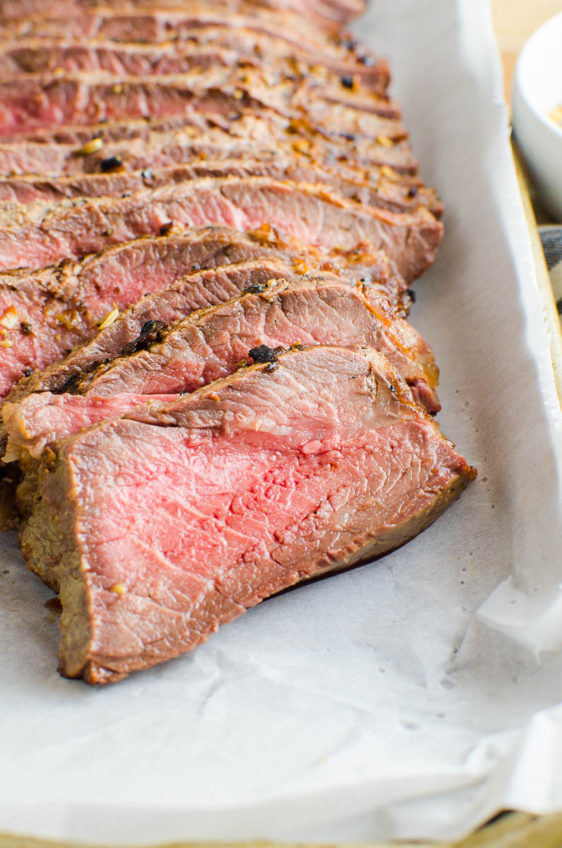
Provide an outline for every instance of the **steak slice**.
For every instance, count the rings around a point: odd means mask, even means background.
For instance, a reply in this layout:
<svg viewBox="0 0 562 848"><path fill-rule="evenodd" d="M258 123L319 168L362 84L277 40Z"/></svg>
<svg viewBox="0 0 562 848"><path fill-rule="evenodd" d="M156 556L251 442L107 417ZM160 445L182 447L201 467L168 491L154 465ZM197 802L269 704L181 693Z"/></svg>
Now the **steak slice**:
<svg viewBox="0 0 562 848"><path fill-rule="evenodd" d="M262 150L250 141L226 152L235 154L234 158L210 159L206 156L187 164L156 168L148 167L135 171L127 171L119 157L109 157L101 162L107 173L100 174L76 175L57 178L41 178L34 176L12 177L0 179L0 203L24 203L41 202L52 203L78 197L118 197L168 185L210 176L220 178L231 176L241 177L266 176L277 180L324 185L352 201L397 212L413 212L420 206L426 206L437 217L441 217L443 208L434 191L411 179L396 180L377 173L372 181L367 181L356 171L341 167L335 168L314 163L309 157L290 152Z"/></svg>
<svg viewBox="0 0 562 848"><path fill-rule="evenodd" d="M21 405L5 404L2 410L7 427L15 436L3 460L7 463L2 469L3 475L0 479L0 528L7 530L22 527L32 510L37 489L39 458L46 444L100 422L121 416L137 406L156 401L171 402L178 397L173 395L143 396L128 394L113 398L93 398L76 395L53 395L47 392L29 396ZM47 568L43 571L37 569L35 573L55 592L59 587L53 580L53 574ZM31 426L27 439L20 445L17 441L27 423Z"/></svg>
<svg viewBox="0 0 562 848"><path fill-rule="evenodd" d="M309 74L312 66L323 67L326 73L340 78L344 87L353 89L359 84L383 94L389 84L389 69L386 61L365 55L359 58L334 57L317 48L296 47L280 37L243 29L229 29L210 25L194 30L188 41L167 42L155 44L87 40L79 41L56 38L34 38L0 42L0 71L5 77L26 73L40 74L83 71L101 71L127 76L141 76L183 73L194 67L208 68L214 63L231 67L237 62L259 66L269 61L288 65L292 73Z"/></svg>
<svg viewBox="0 0 562 848"><path fill-rule="evenodd" d="M109 122L104 121L86 126L74 125L63 125L40 129L4 137L0 141L2 148L24 142L32 142L38 144L62 144L75 146L75 155L82 155L78 148L93 141L110 142L134 139L148 139L154 133L159 133L182 130L206 131L210 126L229 127L229 121L237 121L242 118L242 114L232 114L227 121L217 113L208 113L204 115L191 109L182 114L159 119L125 120ZM267 115L270 119L282 121L281 116Z"/></svg>
<svg viewBox="0 0 562 848"><path fill-rule="evenodd" d="M241 59L240 53L219 47L195 49L191 46L168 45L122 44L110 42L99 44L94 41L77 42L34 38L15 42L0 42L0 74L7 77L24 77L29 74L46 76L56 73L105 72L115 76L156 76L187 73L194 68L204 69L220 65L232 67ZM244 56L244 62L252 63L251 56Z"/></svg>
<svg viewBox="0 0 562 848"><path fill-rule="evenodd" d="M24 270L0 274L0 335L4 343L0 372L0 398L5 397L15 382L27 372L45 368L77 345L83 344L95 336L100 351L113 344L123 321L136 336L154 308L151 295L176 283L181 288L193 292L192 310L227 300L247 287L287 273L327 270L343 276L351 282L364 280L380 298L388 295L404 312L407 306L404 283L390 274L389 263L384 255L372 253L359 243L350 253L322 253L297 242L283 243L270 228L246 234L226 228L201 228L157 237L146 237L116 246L76 263L65 261L59 265L34 271ZM21 382L16 391L21 396L39 388L58 390L54 374L49 371L44 375L32 374ZM97 334L98 325L108 316L133 304L132 308ZM225 272L217 275L203 273L205 269L218 269L226 265ZM106 354L94 360L96 365Z"/></svg>
<svg viewBox="0 0 562 848"><path fill-rule="evenodd" d="M196 69L190 73L143 79L136 77L109 77L104 73L79 73L64 75L30 75L1 79L0 84L0 135L6 137L67 123L89 126L98 122L128 118L164 118L181 115L191 110L223 114L240 111L269 109L286 118L298 119L304 116L325 137L344 138L351 134L372 138L383 137L391 142L405 139L408 135L398 117L399 112L395 103L385 96L372 93L369 102L346 94L345 87L333 85L315 85L311 77L292 80L279 74L262 74L256 70L233 71L228 68L213 67L201 73Z"/></svg>
<svg viewBox="0 0 562 848"><path fill-rule="evenodd" d="M317 347L280 355L275 362L254 366L172 403L131 412L128 417L101 424L55 444L42 459L37 503L20 539L28 563L52 570L62 603L60 669L68 677L83 677L88 683L106 683L191 650L222 626L270 595L308 579L368 560L400 545L431 524L475 475L422 409L416 405L398 374L376 352Z"/></svg>
<svg viewBox="0 0 562 848"><path fill-rule="evenodd" d="M179 398L179 394L141 395L127 392L114 397L71 395L72 394L56 395L49 392L42 392L31 395L19 404L7 402L2 406L2 419L9 439L4 459L6 463L21 461L27 474L36 471L36 466L26 459L39 459L48 444L104 421L120 417L136 407L156 402L170 403ZM25 480L24 485L30 498L26 505L26 514L31 509L33 494L29 480Z"/></svg>
<svg viewBox="0 0 562 848"><path fill-rule="evenodd" d="M305 184L284 183L260 177L240 179L232 177L221 180L210 178L169 186L121 199L82 199L62 202L53 206L37 203L25 205L14 204L0 212L0 270L22 266L38 268L66 257L76 259L84 255L139 236L158 233L172 222L185 227L211 225L232 226L245 232L269 223L283 236L316 246L323 250L349 250L364 241L374 250L384 250L398 273L408 282L420 275L432 262L442 236L442 225L423 207L412 214L402 214L369 207L361 207L329 192L327 188Z"/></svg>
<svg viewBox="0 0 562 848"><path fill-rule="evenodd" d="M353 169L374 180L382 167L392 180L416 180L417 163L406 140L393 145L381 138L377 142L356 138L352 146L347 139L325 139L301 121L295 123L270 112L242 116L238 114L221 122L221 116L190 112L189 116L171 119L163 123L128 121L103 124L88 128L69 127L39 132L36 141L24 139L0 143L0 175L26 174L59 175L87 172L99 172L108 159L118 159L132 170L180 164L191 159L194 155L215 157L229 150L245 150L248 145L267 147L272 154L282 149L328 164L334 168Z"/></svg>
<svg viewBox="0 0 562 848"><path fill-rule="evenodd" d="M296 11L308 18L316 25L331 31L336 31L365 10L365 0L252 0L246 0L242 3L235 0L207 0L209 7L217 6L235 10L241 9L248 11L252 6L278 10ZM16 20L43 14L46 8L43 0L4 0L0 12L0 20ZM102 0L57 0L56 4L49 10L51 14L55 11L57 15L76 17L106 4ZM153 9L155 4L154 0L120 0L119 10ZM184 0L166 0L166 7L170 9L179 8L185 10L190 4Z"/></svg>
<svg viewBox="0 0 562 848"><path fill-rule="evenodd" d="M0 369L0 386L4 397L16 382L35 368L44 368L66 354L74 361L77 355L70 353L72 349L85 343L94 336L100 323L102 328L118 314L117 307L97 317L82 303L46 293L44 288L35 291L33 287L23 285L10 296L11 306L7 316L15 315L18 322L5 336L11 343L10 348L6 349ZM292 271L291 266L280 262L268 261L229 266L187 276L183 283L184 287L199 294L199 300L194 308L228 299L249 285L258 285L276 277L283 277ZM102 295L98 302L100 306L108 298ZM112 336L118 332L118 326L111 331ZM6 323L6 316L0 322ZM84 353L79 359L86 358Z"/></svg>
<svg viewBox="0 0 562 848"><path fill-rule="evenodd" d="M88 358L81 374L76 370L63 390L75 393L109 396L130 392L139 394L174 393L194 390L235 370L238 364L248 360L248 352L266 344L268 349L283 348L296 344L366 345L382 352L410 385L418 401L424 401L432 413L438 411L440 406L434 391L438 375L431 348L405 320L389 318L370 297L371 287L358 285L353 287L336 277L324 274L293 277L252 284L242 295L216 306L193 312L193 293L188 287L168 289L151 298L152 309L144 312L145 321L142 325L137 314L137 328L128 323L126 335L120 334L118 345L106 351L105 361L92 371L92 357ZM160 325L153 339L153 325Z"/></svg>
<svg viewBox="0 0 562 848"><path fill-rule="evenodd" d="M15 20L0 21L0 39L5 41L26 38L100 39L105 41L157 43L191 38L197 30L211 26L234 30L241 29L282 38L297 51L304 49L321 50L327 57L360 59L370 55L366 48L344 35L329 37L299 14L255 8L251 11L245 6L245 14L238 14L216 4L186 3L182 1L181 6L171 10L156 9L118 11L111 7L99 7L76 16L66 16L55 13L46 16L22 18Z"/></svg>

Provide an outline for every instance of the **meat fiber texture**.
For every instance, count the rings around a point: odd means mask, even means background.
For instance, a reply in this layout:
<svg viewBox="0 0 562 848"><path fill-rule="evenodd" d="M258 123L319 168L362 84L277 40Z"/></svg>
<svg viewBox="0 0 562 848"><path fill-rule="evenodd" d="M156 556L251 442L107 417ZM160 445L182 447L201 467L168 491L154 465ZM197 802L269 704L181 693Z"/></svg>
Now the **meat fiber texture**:
<svg viewBox="0 0 562 848"><path fill-rule="evenodd" d="M155 11L153 2L146 3L146 8L130 6L128 11L116 10L109 5L86 8L77 15L52 14L50 9L46 16L44 4L39 15L5 17L0 24L0 34L2 38L26 37L30 35L42 37L61 36L74 38L103 36L112 40L131 41L131 39L153 42L167 41L171 37L186 38L194 27L199 28L204 21L232 28L255 28L259 31L282 35L296 46L309 43L321 48L328 54L338 51L338 37L327 40L323 37L322 30L310 23L301 15L296 15L295 10L302 11L302 5L266 8L257 4L247 3L230 4L217 0L208 4L176 2L167 4L170 8L163 11ZM26 8L23 4L20 8L25 15Z"/></svg>
<svg viewBox="0 0 562 848"><path fill-rule="evenodd" d="M60 660L63 674L103 684L193 649L216 630L275 592L322 573L343 568L400 545L432 521L473 477L473 472L441 435L433 421L413 401L405 382L375 353L316 347L280 356L275 362L254 366L173 403L140 410L57 443L40 471L39 500L22 535L22 549L32 565L36 558L51 564L63 606Z"/></svg>
<svg viewBox="0 0 562 848"><path fill-rule="evenodd" d="M154 188L209 176L220 178L227 176L268 176L277 180L323 185L342 194L346 198L363 204L399 212L414 212L421 204L440 217L443 206L436 200L434 192L416 184L415 180L404 179L397 181L380 174L371 182L350 168L338 168L311 163L309 155L300 157L294 153L263 151L254 143L251 151L247 144L233 145L226 153L230 158L220 159L220 150L214 151L216 159L204 157L189 164L161 168L145 167L140 171L124 172L122 157L110 155L102 161L102 167L112 173L91 174L53 179L42 179L34 176L10 177L0 180L0 203L52 202L79 197L115 197L142 192L148 188Z"/></svg>
<svg viewBox="0 0 562 848"><path fill-rule="evenodd" d="M70 172L116 170L104 163L113 160L110 145L133 141L130 160L124 154L124 143L115 155L121 157L123 167L137 162L136 169L184 162L195 154L199 161L207 156L223 155L227 149L237 150L246 140L256 143L258 149L267 144L269 151L287 152L288 148L298 155L310 155L312 160L346 173L351 168L360 179L376 182L380 176L397 183L420 188L422 181L417 177L418 165L408 142L386 143L382 137L377 140L355 136L352 147L346 137L323 137L305 121L297 123L271 111L246 110L225 115L191 108L181 115L155 121L121 120L88 127L68 125L27 133L0 143L0 162L4 176L37 172L45 175L54 168L70 166ZM99 151L104 146L103 156L90 155L89 150ZM57 150L53 147L60 144L71 146ZM69 164L69 155L80 161ZM146 163L146 156L152 157L152 162Z"/></svg>
<svg viewBox="0 0 562 848"><path fill-rule="evenodd" d="M405 321L389 317L379 310L369 288L352 287L333 275L299 277L273 282L258 268L259 277L243 294L221 305L192 312L186 319L186 313L209 298L200 286L185 283L160 293L126 312L88 345L79 348L66 359L19 386L3 406L2 414L7 440L3 463L19 462L24 478L16 492L17 508L23 520L29 515L36 486L36 465L30 458L37 459L48 444L103 419L103 398L108 402L107 418L117 415L109 401L130 394L136 397L189 392L229 374L249 362L273 361L280 350L306 344L329 344L369 346L383 354L409 386L415 400L433 414L441 409L436 392L438 374L430 347ZM222 292L232 279L249 272L240 265L221 268L213 284L208 271L206 287ZM35 566L35 571L45 580L45 572ZM62 394L51 395L53 389Z"/></svg>
<svg viewBox="0 0 562 848"><path fill-rule="evenodd" d="M342 344L371 346L383 353L408 383L416 388L432 412L438 411L439 405L433 391L437 382L437 371L429 345L404 321L389 317L377 309L376 300L370 301L370 288L353 287L330 275L286 278L265 282L261 281L245 289L243 294L221 305L189 313L193 304L191 287L161 292L152 299L150 310L140 315L133 309L118 330L115 322L109 327L104 346L96 338L91 346L97 352L79 359L79 351L74 357L74 370L68 380L74 392L108 396L128 391L150 394L156 386L162 392L192 391L204 384L231 372L255 348L284 349L296 344ZM157 322L174 325L168 329L164 326L157 339L146 343L143 333L149 315Z"/></svg>

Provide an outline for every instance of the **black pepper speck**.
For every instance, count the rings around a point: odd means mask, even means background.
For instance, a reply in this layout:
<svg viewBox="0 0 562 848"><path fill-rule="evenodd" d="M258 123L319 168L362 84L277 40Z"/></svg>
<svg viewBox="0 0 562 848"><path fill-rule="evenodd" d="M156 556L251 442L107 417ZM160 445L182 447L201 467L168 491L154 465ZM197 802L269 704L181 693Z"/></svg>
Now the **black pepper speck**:
<svg viewBox="0 0 562 848"><path fill-rule="evenodd" d="M107 173L118 168L122 165L122 161L121 157L117 156L112 156L101 160L100 164L100 168L103 173Z"/></svg>

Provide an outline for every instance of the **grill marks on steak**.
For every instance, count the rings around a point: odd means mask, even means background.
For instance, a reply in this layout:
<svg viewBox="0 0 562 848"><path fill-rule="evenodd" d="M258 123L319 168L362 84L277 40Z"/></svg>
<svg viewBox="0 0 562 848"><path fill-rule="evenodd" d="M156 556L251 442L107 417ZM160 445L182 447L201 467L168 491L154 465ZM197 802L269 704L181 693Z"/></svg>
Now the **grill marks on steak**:
<svg viewBox="0 0 562 848"><path fill-rule="evenodd" d="M167 406L157 406L98 426L56 444L52 453L42 459L38 501L22 535L22 548L29 562L47 563L60 587L62 613L61 667L64 675L105 683L193 649L218 628L270 595L317 575L366 560L402 544L434 520L474 475L411 396L401 379L377 353L318 347L280 355L275 366L255 365Z"/></svg>
<svg viewBox="0 0 562 848"><path fill-rule="evenodd" d="M246 231L270 224L283 236L327 250L351 250L361 241L370 244L372 249L386 251L396 270L407 282L415 279L430 265L442 236L442 225L423 207L410 214L401 214L369 207L360 207L318 186L277 182L266 178L251 178L203 179L150 191L123 199L83 199L63 202L55 206L36 203L27 205L14 204L9 210L0 211L0 269L22 266L37 268L66 257L75 258L142 235L155 234L171 222L187 227L209 225L229 226Z"/></svg>

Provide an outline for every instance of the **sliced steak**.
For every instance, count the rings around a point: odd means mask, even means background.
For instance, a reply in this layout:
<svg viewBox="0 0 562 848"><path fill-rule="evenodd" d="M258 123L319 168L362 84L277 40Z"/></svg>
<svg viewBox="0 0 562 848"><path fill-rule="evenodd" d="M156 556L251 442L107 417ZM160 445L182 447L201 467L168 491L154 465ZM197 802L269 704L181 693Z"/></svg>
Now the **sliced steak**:
<svg viewBox="0 0 562 848"><path fill-rule="evenodd" d="M181 115L192 110L228 115L233 112L268 109L288 119L306 118L315 129L327 138L344 138L351 134L370 138L383 137L391 142L404 140L408 136L398 117L397 106L385 96L372 94L369 103L365 101L354 102L341 86L315 85L309 80L282 78L275 73L270 80L258 71L232 71L228 68L215 67L204 72L195 71L185 74L141 79L137 77L109 77L103 73L80 73L64 75L31 75L1 79L0 84L0 135L6 137L67 123L89 126L104 121L132 118L164 118Z"/></svg>
<svg viewBox="0 0 562 848"><path fill-rule="evenodd" d="M99 323L119 309L132 308L97 335L95 350L111 349L116 335L122 333L137 336L155 306L148 292L156 293L178 282L179 290L190 291L193 297L191 308L197 309L227 300L248 287L288 273L327 270L343 275L351 282L361 279L382 297L386 294L404 310L407 306L404 283L391 275L388 260L360 244L348 253L322 253L297 242L283 243L270 228L245 234L231 229L205 228L158 237L143 238L111 248L77 263L66 261L59 265L34 271L24 270L0 274L0 341L3 345L0 373L0 399L7 394L14 383L28 371L44 369L77 345L83 344L96 335ZM52 371L40 377L35 373L24 380L17 389L18 397L39 388L56 390L60 383ZM228 266L217 275L203 273L205 269L217 269ZM95 365L105 359L91 351ZM124 322L128 330L119 329Z"/></svg>
<svg viewBox="0 0 562 848"><path fill-rule="evenodd" d="M89 341L96 332L101 321L102 334L104 326L118 315L118 309L114 308L101 314L89 310L84 303L47 293L44 288L36 289L28 284L6 294L11 303L9 309L0 320L0 328L3 323L8 325L4 343L9 342L11 347L5 349L0 371L0 386L4 397L16 382L35 368L44 368L67 354L74 348ZM184 284L188 290L192 285L202 300L193 308L199 308L207 302L203 296L213 303L228 299L248 285L257 285L275 277L284 277L291 271L291 267L280 262L269 261L230 266L205 273L201 272L187 277ZM93 291L89 299L95 308L107 302L107 294L97 298ZM209 284L209 293L205 292L205 284ZM111 334L118 332L116 327Z"/></svg>
<svg viewBox="0 0 562 848"><path fill-rule="evenodd" d="M118 11L111 7L101 7L73 16L50 14L46 16L0 21L0 40L28 38L58 38L73 39L96 38L102 40L130 42L134 41L154 44L178 39L185 40L193 36L197 30L211 26L232 30L241 29L282 38L298 52L303 49L321 51L328 57L352 59L371 55L364 47L344 36L327 38L323 32L300 15L294 13L246 7L243 15L221 7L220 4L196 3L186 4L182 2L179 8L168 10L157 9Z"/></svg>
<svg viewBox="0 0 562 848"><path fill-rule="evenodd" d="M311 72L311 67L324 68L326 73L340 78L342 87L353 90L360 84L383 94L389 84L389 71L387 62L364 55L360 60L344 57L336 58L319 49L297 48L281 37L243 29L228 29L211 25L194 30L188 41L176 41L153 45L136 43L87 40L79 41L56 38L34 38L0 42L0 72L7 77L23 73L52 73L84 71L103 71L126 76L141 76L184 73L194 67L208 68L213 64L232 66L237 62L259 66L267 62L287 63L292 73L306 74Z"/></svg>
<svg viewBox="0 0 562 848"><path fill-rule="evenodd" d="M37 504L20 540L29 565L51 570L62 601L61 673L96 683L110 682L195 648L218 628L270 595L315 576L363 562L400 545L432 523L475 475L418 405L396 372L375 352L316 347L280 355L275 362L255 365L170 404L129 413L128 417L105 423L55 444L42 460Z"/></svg>
<svg viewBox="0 0 562 848"><path fill-rule="evenodd" d="M434 392L438 374L431 349L413 328L403 320L391 319L377 308L377 299L370 300L371 287L352 286L332 275L308 275L252 285L241 295L223 304L191 313L193 298L191 291L166 290L151 300L153 308L144 324L138 323L136 333L120 338L120 347L107 351L106 362L91 371L92 359L87 359L89 373L75 374L65 389L75 393L110 396L130 391L138 394L175 393L194 390L235 370L238 364L248 360L248 351L257 350L256 361L262 345L270 349L300 344L366 345L382 352L414 390L417 400L423 400L433 413L441 408ZM151 338L153 324L164 326ZM165 324L175 324L166 331Z"/></svg>
<svg viewBox="0 0 562 848"><path fill-rule="evenodd" d="M140 365L142 373L130 377L131 391L150 393L148 387L134 388L135 380L149 379L155 362L170 355L169 379L179 379L180 385L161 389L167 392L194 390L197 385L184 383L181 370L176 369L173 358L176 350L185 350L184 331L192 347L194 327L201 340L216 331L218 336L208 342L209 367L215 367L211 362L214 343L223 357L234 351L224 367L229 368L244 358L250 349L264 343L271 347L285 346L297 343L345 343L346 333L350 344L367 344L383 351L414 388L417 397L434 413L440 407L433 391L437 385L438 373L430 347L406 321L388 313L379 290L370 284L351 285L331 274L294 276L282 262L262 261L226 266L189 275L168 288L147 296L124 312L83 346L77 348L62 360L20 382L8 399L14 404L32 392L43 391L107 394L121 374ZM231 332L238 337L226 344ZM228 330L229 316L233 316L232 327ZM282 280L284 271L291 283ZM287 309L292 318L282 317ZM274 336L275 332L294 335ZM305 314L311 318L307 327ZM149 368L145 360L154 363Z"/></svg>
<svg viewBox="0 0 562 848"><path fill-rule="evenodd" d="M142 76L184 74L195 68L205 69L219 65L233 67L240 59L240 54L233 50L203 47L195 50L192 46L167 45L153 46L141 44L119 44L111 42L99 45L94 41L75 42L44 39L30 39L16 42L0 43L0 72L2 76L13 77L41 74L45 76L63 72L69 73L84 72L106 72L115 76ZM249 63L252 57L244 57Z"/></svg>
<svg viewBox="0 0 562 848"><path fill-rule="evenodd" d="M154 134L189 129L204 133L210 126L221 126L226 129L229 125L229 121L223 119L218 113L202 115L194 110L187 110L184 114L157 119L127 120L111 122L103 122L87 126L67 125L40 129L3 138L0 142L1 147L28 142L40 144L58 144L73 145L76 149L91 143L122 141L130 139L148 139ZM230 115L232 121L241 120L242 114ZM273 116L273 120L283 121L279 116Z"/></svg>
<svg viewBox="0 0 562 848"><path fill-rule="evenodd" d="M251 0L250 0L206 0L211 9L216 6L234 10L242 9L247 12L253 6L257 8L263 7L267 9L296 11L308 18L317 26L332 31L337 31L352 19L363 12L366 4L363 0ZM46 8L43 0L4 0L0 12L0 20L16 20L43 14ZM75 17L107 4L100 0L57 0L56 4L52 4L49 11L58 15ZM119 10L153 9L157 4L152 0L120 0ZM185 10L190 4L185 0L166 0L166 8L171 9L177 8Z"/></svg>
<svg viewBox="0 0 562 848"><path fill-rule="evenodd" d="M259 62L256 57L249 60L229 49L222 52L215 44L207 46L195 45L183 48L185 55L202 56L202 63L177 74L149 75L146 84L163 87L164 95L170 86L184 90L184 99L190 93L194 97L218 90L233 96L237 102L243 97L285 115L293 115L297 106L304 112L311 110L309 101L321 100L342 105L355 110L389 119L400 119L400 106L385 92L378 92L361 86L357 80L342 79L322 65L304 66L296 60ZM78 87L84 99L95 96L97 83L108 83L107 89L101 89L112 100L108 109L118 108L135 109L134 101L145 95L150 106L151 90L139 87L139 75L109 74L105 69L65 72L60 68L53 73L25 73L7 78L0 92L4 106L11 102L15 108L21 108L20 99L13 92L11 101L9 89L16 79L28 90L24 93L38 94L48 91L53 108L59 108L64 95L72 97ZM405 132L402 126L388 125L388 136L392 138ZM382 133L385 129L385 125L365 124L364 135L371 129ZM158 116L158 112L145 106L141 116L151 115ZM212 62L208 57L211 47L217 60ZM38 108L28 107L32 116L37 116ZM62 84L59 88L52 88L56 79ZM223 103L219 102L219 111L227 110ZM119 99L114 98L116 94L125 95ZM237 106L229 101L231 109Z"/></svg>
<svg viewBox="0 0 562 848"><path fill-rule="evenodd" d="M7 439L4 463L23 459L24 480L16 496L21 517L29 515L34 488L30 480L36 469L25 456L38 457L47 443L99 422L103 416L103 406L75 403L75 396L114 398L133 393L134 397L189 392L235 371L243 363L267 361L282 347L307 344L367 345L383 353L410 386L414 398L433 413L441 407L435 391L438 374L430 347L406 321L390 321L369 298L370 290L353 287L335 277L327 275L257 284L227 303L187 314L194 301L193 294L186 286L183 291L163 292L144 324L129 322L124 332L113 334L113 347L92 344L46 372L42 386L56 383L62 402L54 401L55 395L47 391L31 394L17 402L5 401L2 412ZM110 403L106 417L117 415ZM178 321L169 329L164 321Z"/></svg>
<svg viewBox="0 0 562 848"><path fill-rule="evenodd" d="M156 234L172 222L185 226L222 225L248 231L269 223L284 236L328 250L349 250L364 241L374 250L384 250L400 275L408 282L420 275L432 262L442 236L442 224L423 207L414 214L401 214L369 207L359 207L319 186L277 182L268 178L253 178L202 179L157 189L122 199L83 199L62 202L54 206L37 203L25 205L15 204L0 212L0 270L22 266L38 268L66 257L77 259L81 256L142 235Z"/></svg>
<svg viewBox="0 0 562 848"><path fill-rule="evenodd" d="M417 164L407 140L393 144L381 137L375 143L358 137L352 144L346 139L327 139L316 133L302 121L292 122L270 112L243 116L237 115L224 121L218 116L189 113L185 120L190 124L185 127L183 118L170 119L171 126L146 122L116 122L88 128L67 127L40 133L35 141L25 139L0 143L0 175L24 174L61 175L86 172L101 172L108 160L118 160L132 170L181 164L196 156L220 157L228 151L246 151L249 144L268 148L271 155L282 150L321 162L334 168L351 169L363 174L363 178L376 180L382 167L392 181L414 179L414 186L422 183L416 176Z"/></svg>
<svg viewBox="0 0 562 848"><path fill-rule="evenodd" d="M36 201L51 203L78 197L116 197L209 176L220 178L228 176L244 177L255 176L267 176L277 180L324 185L352 201L397 212L413 212L420 206L425 206L439 218L444 210L434 191L411 179L398 180L376 173L372 182L366 180L357 172L348 168L317 165L309 157L289 152L260 150L254 142L235 147L227 152L237 154L234 158L210 159L206 156L189 164L160 168L146 167L139 171L127 171L119 157L109 157L101 161L106 174L79 175L52 179L29 176L0 179L0 203L31 203Z"/></svg>

